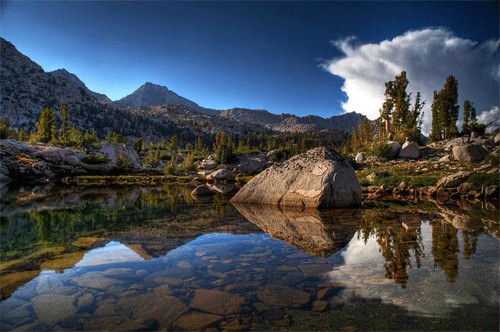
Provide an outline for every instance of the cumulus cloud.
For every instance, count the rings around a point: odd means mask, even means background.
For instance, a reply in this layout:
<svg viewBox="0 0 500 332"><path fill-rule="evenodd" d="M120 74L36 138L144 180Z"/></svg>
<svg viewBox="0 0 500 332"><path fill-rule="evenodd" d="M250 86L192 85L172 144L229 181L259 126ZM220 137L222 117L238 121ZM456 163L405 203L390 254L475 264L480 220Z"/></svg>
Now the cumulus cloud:
<svg viewBox="0 0 500 332"><path fill-rule="evenodd" d="M492 131L496 128L500 128L500 111L498 106L494 106L491 110L481 113L477 118L477 122L487 124L491 123L491 125L487 128L487 132L491 132Z"/></svg>
<svg viewBox="0 0 500 332"><path fill-rule="evenodd" d="M426 100L423 132L428 134L431 124L431 116L430 107L432 103L434 90L440 91L449 75L455 76L459 84L459 104L462 111L464 99L471 101L476 108L479 118L499 104L499 89L500 73L498 44L500 40L492 40L482 43L458 37L446 28L428 28L420 30L409 31L400 36L374 44L359 44L354 36L331 42L344 54L342 57L325 62L321 66L329 72L345 79L342 89L349 98L343 105L344 111L361 113L372 119L377 118L384 99L385 83L405 70L410 83L407 90L415 96L417 91L421 92L423 100Z"/></svg>

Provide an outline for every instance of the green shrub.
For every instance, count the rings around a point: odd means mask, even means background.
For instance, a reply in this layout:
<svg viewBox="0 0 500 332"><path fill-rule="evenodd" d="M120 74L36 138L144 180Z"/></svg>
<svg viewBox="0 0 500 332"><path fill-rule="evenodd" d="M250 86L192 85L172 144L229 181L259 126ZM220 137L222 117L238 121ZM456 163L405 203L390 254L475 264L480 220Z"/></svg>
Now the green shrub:
<svg viewBox="0 0 500 332"><path fill-rule="evenodd" d="M122 153L120 153L117 159L117 162L114 168L114 171L118 173L130 172L132 169L132 161L128 158Z"/></svg>
<svg viewBox="0 0 500 332"><path fill-rule="evenodd" d="M393 156L393 152L392 148L389 144L383 143L374 143L369 147L368 152L369 154L374 156L383 160L387 160L392 158Z"/></svg>
<svg viewBox="0 0 500 332"><path fill-rule="evenodd" d="M493 174L483 173L473 173L467 178L466 182L473 183L473 188L472 186L471 190L479 190L483 187L486 187L499 184L499 180L498 175L497 173Z"/></svg>
<svg viewBox="0 0 500 332"><path fill-rule="evenodd" d="M90 154L82 158L82 163L83 162L90 165L101 164L107 163L108 162L108 158L107 155L100 155L94 154Z"/></svg>
<svg viewBox="0 0 500 332"><path fill-rule="evenodd" d="M180 170L185 171L197 171L197 167L195 163L194 162L194 158L190 156L186 156L183 161L179 168Z"/></svg>
<svg viewBox="0 0 500 332"><path fill-rule="evenodd" d="M164 173L167 175L175 175L177 171L177 167L178 159L173 156L172 155L171 159L164 168Z"/></svg>
<svg viewBox="0 0 500 332"><path fill-rule="evenodd" d="M494 166L499 166L500 162L500 152L498 151L495 153L491 153L486 156L485 161L487 163L489 163Z"/></svg>

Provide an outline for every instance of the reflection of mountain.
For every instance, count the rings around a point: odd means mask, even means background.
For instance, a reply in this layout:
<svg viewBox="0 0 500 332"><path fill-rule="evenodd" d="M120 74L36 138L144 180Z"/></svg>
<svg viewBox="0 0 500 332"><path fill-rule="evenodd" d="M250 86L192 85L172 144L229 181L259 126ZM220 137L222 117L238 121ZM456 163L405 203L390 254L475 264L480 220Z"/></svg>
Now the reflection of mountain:
<svg viewBox="0 0 500 332"><path fill-rule="evenodd" d="M291 245L312 255L322 257L328 257L345 246L351 239L355 233L360 219L359 216L351 218L351 222L343 223L339 223L327 222L335 220L329 216L323 215L317 210L307 210L303 211L291 210L282 210L277 207L238 204L234 204L244 217L275 238L283 240ZM351 213L362 213L362 210L350 210Z"/></svg>

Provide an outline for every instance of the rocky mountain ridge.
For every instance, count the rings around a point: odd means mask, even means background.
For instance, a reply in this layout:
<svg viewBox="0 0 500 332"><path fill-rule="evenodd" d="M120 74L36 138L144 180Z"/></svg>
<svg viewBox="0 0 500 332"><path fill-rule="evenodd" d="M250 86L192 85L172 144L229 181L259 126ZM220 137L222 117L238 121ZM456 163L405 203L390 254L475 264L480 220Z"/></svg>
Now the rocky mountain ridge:
<svg viewBox="0 0 500 332"><path fill-rule="evenodd" d="M33 129L44 107L51 107L57 111L62 103L68 104L70 112L70 122L77 127L90 130L95 127L102 136L113 130L127 136L132 140L139 136L155 139L179 133L187 140L200 135L208 137L218 130L226 130L230 135L239 134L273 132L297 132L316 131L333 128L348 130L364 117L355 113L346 114L325 119L317 116L300 117L289 114L276 115L264 110L256 110L237 108L222 111L205 108L179 95L165 87L147 82L133 93L117 101L112 102L104 95L93 92L75 75L62 68L46 74L43 68L18 51L12 43L0 38L1 57L0 76L2 83L0 90L0 117L10 117L12 127Z"/></svg>
<svg viewBox="0 0 500 332"><path fill-rule="evenodd" d="M64 69L60 69L50 72L46 72L49 74L53 76L61 77L65 79L73 82L79 86L80 87L84 89L91 95L95 97L100 101L105 103L109 103L112 102L105 94L101 94L90 90L75 74L68 72L66 69L62 68Z"/></svg>

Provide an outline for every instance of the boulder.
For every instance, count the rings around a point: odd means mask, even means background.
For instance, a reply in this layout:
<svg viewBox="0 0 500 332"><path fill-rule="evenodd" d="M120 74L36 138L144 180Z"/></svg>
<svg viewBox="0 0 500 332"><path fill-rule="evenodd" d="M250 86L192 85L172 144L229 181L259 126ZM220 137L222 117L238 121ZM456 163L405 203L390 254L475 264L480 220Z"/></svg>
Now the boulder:
<svg viewBox="0 0 500 332"><path fill-rule="evenodd" d="M404 158L418 159L419 157L419 147L417 143L413 141L408 141L404 143L402 147L399 151L399 157Z"/></svg>
<svg viewBox="0 0 500 332"><path fill-rule="evenodd" d="M366 154L365 152L361 152L357 154L355 158L355 161L358 162L364 161L366 158Z"/></svg>
<svg viewBox="0 0 500 332"><path fill-rule="evenodd" d="M470 174L469 172L461 171L458 172L458 173L447 176L443 178L438 182L437 187L438 188L452 188L457 187L463 183L467 178Z"/></svg>
<svg viewBox="0 0 500 332"><path fill-rule="evenodd" d="M215 195L215 194L210 188L205 185L201 185L194 189L191 193L192 196L208 196Z"/></svg>
<svg viewBox="0 0 500 332"><path fill-rule="evenodd" d="M239 162L236 166L236 168L247 174L251 174L255 173L260 170L265 166L267 165L267 159L264 157L254 156L250 156L252 157L245 157L239 160Z"/></svg>
<svg viewBox="0 0 500 332"><path fill-rule="evenodd" d="M273 158L277 158L277 150L273 150L269 151L266 155L266 158L269 159Z"/></svg>
<svg viewBox="0 0 500 332"><path fill-rule="evenodd" d="M112 164L116 164L118 158L121 154L129 160L131 161L134 168L140 168L139 157L135 150L131 146L127 146L122 144L116 144L104 143L99 151L104 154L107 154Z"/></svg>
<svg viewBox="0 0 500 332"><path fill-rule="evenodd" d="M394 156L398 154L399 150L401 149L401 145L397 142L393 141L387 141L386 144L390 146L391 146L392 150L393 150L393 154Z"/></svg>
<svg viewBox="0 0 500 332"><path fill-rule="evenodd" d="M215 180L222 181L234 178L234 175L232 171L227 169L221 169L212 173L207 176L207 180Z"/></svg>
<svg viewBox="0 0 500 332"><path fill-rule="evenodd" d="M331 149L322 147L310 150L305 153L298 155L279 165L275 165L265 170L250 181L232 198L231 202L259 204L268 204L282 206L292 206L325 208L359 206L361 202L361 187L354 170L346 159Z"/></svg>
<svg viewBox="0 0 500 332"><path fill-rule="evenodd" d="M484 159L488 153L486 149L485 149L479 144L464 144L466 145L461 145L453 147L453 154L456 160L463 162L480 161Z"/></svg>
<svg viewBox="0 0 500 332"><path fill-rule="evenodd" d="M212 160L206 159L204 159L201 163L201 165L200 165L202 169L215 169L217 167L218 163Z"/></svg>
<svg viewBox="0 0 500 332"><path fill-rule="evenodd" d="M485 197L488 198L494 198L498 199L499 197L499 186L497 185L492 185L494 186L490 186L485 189Z"/></svg>
<svg viewBox="0 0 500 332"><path fill-rule="evenodd" d="M470 137L470 138L474 139L475 138L479 138L479 134L476 132L471 132Z"/></svg>

